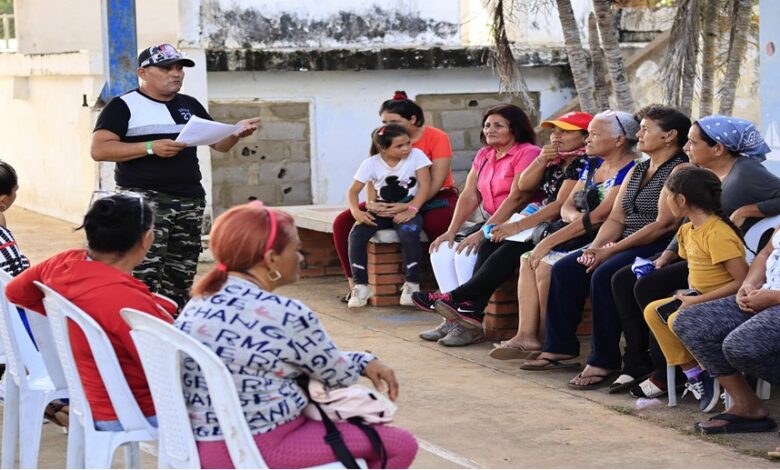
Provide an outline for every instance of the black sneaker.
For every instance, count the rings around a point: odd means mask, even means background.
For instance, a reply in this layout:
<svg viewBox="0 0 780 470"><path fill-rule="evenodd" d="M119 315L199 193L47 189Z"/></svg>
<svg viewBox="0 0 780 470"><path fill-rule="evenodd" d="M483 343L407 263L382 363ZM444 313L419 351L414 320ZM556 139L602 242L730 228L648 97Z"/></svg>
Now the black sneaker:
<svg viewBox="0 0 780 470"><path fill-rule="evenodd" d="M477 329L482 330L482 319L485 313L476 311L471 301L455 302L451 298L438 300L435 304L435 311L443 317L454 321L464 327L473 330Z"/></svg>
<svg viewBox="0 0 780 470"><path fill-rule="evenodd" d="M432 313L435 313L435 303L439 300L450 300L450 295L447 293L441 293L430 291L420 291L412 293L412 302L414 306L420 310Z"/></svg>
<svg viewBox="0 0 780 470"><path fill-rule="evenodd" d="M710 412L718 403L720 396L720 386L718 381L709 375L706 370L700 373L695 379L689 379L685 385L685 390L682 396L684 397L689 391L699 402L700 412Z"/></svg>

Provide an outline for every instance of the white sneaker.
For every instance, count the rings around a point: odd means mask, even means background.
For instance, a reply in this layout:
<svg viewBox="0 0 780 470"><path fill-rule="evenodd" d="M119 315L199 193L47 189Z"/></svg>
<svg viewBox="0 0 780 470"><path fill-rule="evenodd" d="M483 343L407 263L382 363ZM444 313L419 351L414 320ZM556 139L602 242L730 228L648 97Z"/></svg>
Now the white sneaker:
<svg viewBox="0 0 780 470"><path fill-rule="evenodd" d="M420 292L420 283L406 282L403 284L400 299L400 306L414 306L412 298L412 294L416 292Z"/></svg>
<svg viewBox="0 0 780 470"><path fill-rule="evenodd" d="M351 290L350 297L348 303L348 308L355 308L362 307L366 306L369 298L373 295L371 290L369 286L367 285L356 284Z"/></svg>

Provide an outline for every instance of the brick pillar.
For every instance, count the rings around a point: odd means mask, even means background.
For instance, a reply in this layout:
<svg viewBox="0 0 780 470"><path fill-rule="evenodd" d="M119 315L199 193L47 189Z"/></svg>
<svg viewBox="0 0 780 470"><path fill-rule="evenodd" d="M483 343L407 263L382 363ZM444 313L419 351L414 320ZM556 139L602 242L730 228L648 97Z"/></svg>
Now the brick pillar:
<svg viewBox="0 0 780 470"><path fill-rule="evenodd" d="M516 274L502 284L491 297L485 310L485 317L483 321L483 326L487 339L495 341L505 340L514 336L518 328L518 313L519 309L517 299L517 276ZM576 331L577 336L589 336L592 332L592 315L590 299L586 299L583 310L583 317Z"/></svg>
<svg viewBox="0 0 780 470"><path fill-rule="evenodd" d="M368 249L368 270L369 284L374 295L370 299L371 306L382 306L399 305L400 292L405 280L404 275L403 256L400 243L379 243L369 242ZM420 261L421 267L421 289L426 290L435 290L435 283L430 265L429 255L427 255L428 243L422 243L423 253Z"/></svg>
<svg viewBox="0 0 780 470"><path fill-rule="evenodd" d="M335 250L331 233L320 232L299 227L298 231L302 246L302 251L304 256L304 260L301 271L301 277L317 277L329 275L343 275L343 271Z"/></svg>
<svg viewBox="0 0 780 470"><path fill-rule="evenodd" d="M501 284L490 298L486 307L483 323L484 330L487 338L494 341L498 341L508 339L512 337L516 334L518 326L517 280L518 280L516 273Z"/></svg>

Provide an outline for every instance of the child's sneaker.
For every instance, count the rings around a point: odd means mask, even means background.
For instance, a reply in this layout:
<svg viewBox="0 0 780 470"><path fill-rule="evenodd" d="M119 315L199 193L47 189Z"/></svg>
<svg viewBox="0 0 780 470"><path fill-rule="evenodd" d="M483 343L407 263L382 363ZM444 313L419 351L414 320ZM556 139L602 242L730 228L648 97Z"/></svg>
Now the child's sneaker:
<svg viewBox="0 0 780 470"><path fill-rule="evenodd" d="M435 307L436 313L447 319L454 321L465 328L475 330L482 330L482 318L484 314L476 311L472 303L468 301L460 302L455 302L450 299L448 300L440 300L436 302Z"/></svg>
<svg viewBox="0 0 780 470"><path fill-rule="evenodd" d="M442 322L435 328L421 332L419 335L420 338L427 341L437 341L445 337L456 324L456 323L446 319L442 319Z"/></svg>
<svg viewBox="0 0 780 470"><path fill-rule="evenodd" d="M400 306L414 306L414 303L412 297L414 293L420 292L420 287L419 283L413 283L408 281L403 284L400 299Z"/></svg>
<svg viewBox="0 0 780 470"><path fill-rule="evenodd" d="M447 293L440 293L432 291L420 291L412 294L412 301L414 306L420 310L432 313L435 313L435 303L439 300L450 300L450 295Z"/></svg>
<svg viewBox="0 0 780 470"><path fill-rule="evenodd" d="M438 341L439 344L450 347L465 346L472 344L483 342L485 339L483 330L470 329L464 328L459 324L455 324L446 336Z"/></svg>
<svg viewBox="0 0 780 470"><path fill-rule="evenodd" d="M718 381L710 376L706 370L700 373L695 379L689 379L685 385L685 390L682 396L684 397L689 391L699 402L700 412L710 412L718 403L720 396L720 386Z"/></svg>
<svg viewBox="0 0 780 470"><path fill-rule="evenodd" d="M368 285L361 284L357 284L351 289L350 297L348 303L348 308L354 308L363 307L367 305L369 298L373 295L371 290Z"/></svg>

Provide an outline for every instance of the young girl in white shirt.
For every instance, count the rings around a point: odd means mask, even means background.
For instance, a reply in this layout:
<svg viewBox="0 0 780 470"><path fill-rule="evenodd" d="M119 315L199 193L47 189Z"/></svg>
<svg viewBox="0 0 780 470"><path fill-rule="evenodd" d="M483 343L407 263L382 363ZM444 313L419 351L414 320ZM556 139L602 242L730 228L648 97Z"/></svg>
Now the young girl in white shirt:
<svg viewBox="0 0 780 470"><path fill-rule="evenodd" d="M418 211L426 199L430 183L430 161L422 151L412 148L409 134L402 126L392 124L373 130L372 135L371 157L362 162L347 193L350 210L356 222L349 236L349 257L355 282L348 304L350 308L365 306L372 293L368 285L367 260L368 241L378 230L392 228L396 230L401 244L405 269L405 279L400 300L401 305L412 305L411 296L413 292L419 292L422 218ZM360 210L358 199L359 194L369 182L367 211Z"/></svg>

